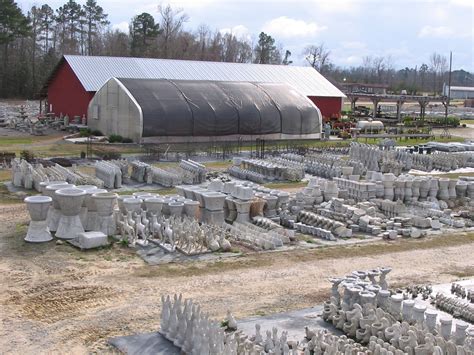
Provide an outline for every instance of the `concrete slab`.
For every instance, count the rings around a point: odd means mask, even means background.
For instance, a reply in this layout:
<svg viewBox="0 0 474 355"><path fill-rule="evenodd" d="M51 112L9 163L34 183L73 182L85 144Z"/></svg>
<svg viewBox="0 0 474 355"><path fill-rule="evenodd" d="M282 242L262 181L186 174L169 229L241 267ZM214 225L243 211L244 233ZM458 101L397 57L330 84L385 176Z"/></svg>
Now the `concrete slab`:
<svg viewBox="0 0 474 355"><path fill-rule="evenodd" d="M111 338L107 342L125 354L132 355L180 355L180 349L175 346L158 332L154 332L152 333L140 334Z"/></svg>
<svg viewBox="0 0 474 355"><path fill-rule="evenodd" d="M255 324L261 324L261 335L265 336L266 330L271 330L275 325L279 330L279 335L283 331L288 331L288 340L296 340L301 341L305 335L304 327L307 326L312 330L319 329L326 329L332 333L338 335L344 334L320 318L323 306L316 306L316 307L287 312L272 315L251 317L237 321L238 329L250 336L255 334ZM176 355L180 354L179 349L166 339L158 332L139 334L128 336L118 337L109 339L108 343L114 346L125 354L131 355L135 354L146 355L150 354L165 355Z"/></svg>
<svg viewBox="0 0 474 355"><path fill-rule="evenodd" d="M247 335L251 336L255 334L255 324L261 324L261 333L264 337L266 330L272 330L272 327L277 327L280 335L282 331L288 331L288 340L301 341L305 335L305 331L304 327L307 326L312 330L325 329L336 335L344 335L341 331L332 326L332 324L326 323L321 317L323 306L315 306L315 307L281 313L265 316L260 316L252 317L240 320L237 320L238 329L243 331Z"/></svg>
<svg viewBox="0 0 474 355"><path fill-rule="evenodd" d="M203 254L186 256L178 251L174 253L168 253L161 248L151 243L145 247L141 247L137 250L137 254L146 262L151 265L157 265L166 264L174 262L180 262L178 263L193 261L207 261L223 259L224 258L235 257L240 255L240 253L207 253Z"/></svg>

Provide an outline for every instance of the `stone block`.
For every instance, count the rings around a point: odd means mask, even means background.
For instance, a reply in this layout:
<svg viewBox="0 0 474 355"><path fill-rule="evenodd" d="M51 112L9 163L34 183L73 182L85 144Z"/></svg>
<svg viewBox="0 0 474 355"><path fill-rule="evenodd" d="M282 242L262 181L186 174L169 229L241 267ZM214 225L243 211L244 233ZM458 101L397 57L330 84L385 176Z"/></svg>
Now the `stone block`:
<svg viewBox="0 0 474 355"><path fill-rule="evenodd" d="M97 248L103 246L108 246L108 241L107 237L104 233L100 232L90 231L92 232L86 232L78 234L77 238L74 240L74 244L78 247L83 250Z"/></svg>

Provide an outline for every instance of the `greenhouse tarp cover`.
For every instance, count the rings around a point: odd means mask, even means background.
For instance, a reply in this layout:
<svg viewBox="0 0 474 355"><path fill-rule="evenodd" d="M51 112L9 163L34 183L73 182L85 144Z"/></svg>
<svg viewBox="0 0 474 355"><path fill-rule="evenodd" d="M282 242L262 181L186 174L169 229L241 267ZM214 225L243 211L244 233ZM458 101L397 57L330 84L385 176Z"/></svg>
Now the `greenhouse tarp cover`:
<svg viewBox="0 0 474 355"><path fill-rule="evenodd" d="M320 133L321 116L318 109L309 99L288 85L281 83L263 83L208 81L184 81L160 79L119 79L138 103L142 110L143 116L143 137L164 136L216 136L240 134L246 135L272 134L277 133L298 135Z"/></svg>

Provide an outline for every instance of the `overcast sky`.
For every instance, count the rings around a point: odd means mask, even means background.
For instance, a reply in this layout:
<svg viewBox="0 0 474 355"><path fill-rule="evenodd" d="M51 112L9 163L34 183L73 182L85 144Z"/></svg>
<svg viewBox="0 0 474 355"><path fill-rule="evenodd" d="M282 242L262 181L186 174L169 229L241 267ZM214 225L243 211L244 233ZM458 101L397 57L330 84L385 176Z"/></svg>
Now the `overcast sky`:
<svg viewBox="0 0 474 355"><path fill-rule="evenodd" d="M294 63L298 65L306 65L302 51L306 45L323 43L331 51L330 60L337 65L348 66L361 64L362 57L369 55L376 56L391 56L395 68L413 67L425 63L429 64L429 57L432 52L436 51L449 57L449 51L453 50L453 68L474 72L474 0L300 0L170 0L162 3L183 8L191 20L185 25L189 29L194 29L201 23L207 24L213 29L224 31L231 31L237 35L256 39L261 30L273 36L284 48L291 50ZM131 17L142 12L149 12L158 20L157 7L160 1L140 0L97 0L108 15L113 27L128 31L128 24ZM19 5L26 11L31 5L44 3L30 0L19 0ZM52 0L47 2L55 9L67 1Z"/></svg>

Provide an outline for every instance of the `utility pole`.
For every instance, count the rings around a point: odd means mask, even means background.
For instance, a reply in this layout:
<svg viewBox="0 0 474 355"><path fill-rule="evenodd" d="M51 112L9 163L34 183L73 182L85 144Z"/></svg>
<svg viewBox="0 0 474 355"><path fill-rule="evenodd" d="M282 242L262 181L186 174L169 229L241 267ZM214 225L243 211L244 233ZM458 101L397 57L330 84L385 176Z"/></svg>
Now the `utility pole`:
<svg viewBox="0 0 474 355"><path fill-rule="evenodd" d="M448 113L450 101L451 83L452 62L452 51L450 51L450 61L448 79L448 87L447 100L444 105L445 105L445 126L442 135L442 137L450 138L451 137L448 126Z"/></svg>

